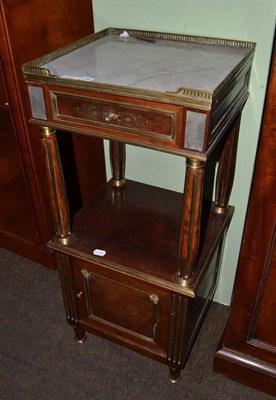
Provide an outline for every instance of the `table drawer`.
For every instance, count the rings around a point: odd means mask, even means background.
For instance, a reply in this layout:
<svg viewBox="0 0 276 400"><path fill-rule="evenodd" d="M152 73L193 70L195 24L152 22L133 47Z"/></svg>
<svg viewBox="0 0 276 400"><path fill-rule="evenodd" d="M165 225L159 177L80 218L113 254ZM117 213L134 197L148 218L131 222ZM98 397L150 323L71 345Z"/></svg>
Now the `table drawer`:
<svg viewBox="0 0 276 400"><path fill-rule="evenodd" d="M83 269L80 265L84 263L74 261L75 267L74 271L76 284L78 293L78 300L80 312L80 321L93 329L104 332L134 342L146 342L148 346L155 347L163 350L164 354L167 350L168 330L168 321L170 302L170 295L166 292L142 283L138 283L134 280L125 279L123 275L117 274L109 276L98 272L97 265L91 264L87 269L87 264Z"/></svg>
<svg viewBox="0 0 276 400"><path fill-rule="evenodd" d="M53 120L59 122L65 122L69 121L79 127L87 125L91 130L91 124L99 132L104 129L103 134L107 134L116 135L123 140L128 137L143 142L151 142L158 141L170 144L175 147L180 145L182 140L183 124L183 112L182 107L154 102L145 104L142 100L126 98L121 97L117 99L112 96L105 95L103 99L99 94L95 97L65 93L52 90L51 97Z"/></svg>

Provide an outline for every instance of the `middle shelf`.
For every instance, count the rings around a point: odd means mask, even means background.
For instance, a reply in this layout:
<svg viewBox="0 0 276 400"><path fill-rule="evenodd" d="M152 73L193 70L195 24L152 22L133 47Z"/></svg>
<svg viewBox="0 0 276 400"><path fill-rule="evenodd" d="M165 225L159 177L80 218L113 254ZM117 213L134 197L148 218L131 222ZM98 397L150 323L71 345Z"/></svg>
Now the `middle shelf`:
<svg viewBox="0 0 276 400"><path fill-rule="evenodd" d="M189 293L189 289L181 287L175 280L179 259L179 240L183 194L133 181L127 180L126 185L120 188L114 188L109 181L73 219L72 232L68 244L62 244L57 236L48 243L49 247L63 253L96 263L107 268L122 271L127 274L146 280L158 283L158 285L175 290ZM231 206L225 214L214 213L212 205L202 207L202 231L203 231L198 260L196 270L195 278L202 274L223 236L233 214L234 210ZM104 250L105 255L101 257L93 254L94 249ZM196 286L197 279L195 279L191 288Z"/></svg>

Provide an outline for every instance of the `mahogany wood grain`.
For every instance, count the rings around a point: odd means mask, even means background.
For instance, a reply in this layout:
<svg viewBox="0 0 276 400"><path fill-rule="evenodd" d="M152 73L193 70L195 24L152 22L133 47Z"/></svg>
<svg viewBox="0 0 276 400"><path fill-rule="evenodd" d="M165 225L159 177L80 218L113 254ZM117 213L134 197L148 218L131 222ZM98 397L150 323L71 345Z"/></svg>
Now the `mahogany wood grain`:
<svg viewBox="0 0 276 400"><path fill-rule="evenodd" d="M72 227L73 234L69 243L65 246L60 246L54 237L48 245L54 249L61 250L69 255L78 255L87 260L96 261L92 251L98 248L106 251L103 261L109 264L127 267L134 271L159 279L174 283L178 264L178 250L182 201L182 195L179 193L128 180L124 187L114 188L110 182L74 217ZM202 213L205 217L206 223L206 235L199 256L196 271L196 277L205 272L206 263L221 241L223 234L231 219L234 208L230 208L228 213L220 215L213 211L214 203L211 210L203 208Z"/></svg>
<svg viewBox="0 0 276 400"><path fill-rule="evenodd" d="M169 260L161 266L160 260L155 260L154 254L157 248L151 243L143 248L133 235L129 235L129 252L123 261L119 254L119 264L114 264L114 253L123 236L117 235L117 246L110 247L110 243L114 237L114 227L119 219L110 220L109 229L105 225L106 235L105 242L98 237L98 242L108 249L105 258L92 256L93 242L96 232L86 223L88 237L85 251L79 247L85 244L80 232L84 227L80 220L79 229L75 224L73 239L66 246L58 245L59 249L54 246L58 243L52 240L50 246L55 248L59 263L59 269L67 319L74 329L78 328L81 338L85 331L93 333L168 365L170 369L170 379L176 382L187 358L216 287L221 254L221 243L234 210L230 207L228 216L214 213L210 221L210 228L207 232L208 240L200 258L197 271L200 282L194 285L195 298L173 292L181 286L175 282L175 270L171 267L171 276L168 276L168 267L172 264ZM128 181L130 193L136 195L127 198L124 205L126 218L133 214L136 204L140 204L150 188L146 185ZM143 207L146 211L135 218L145 223L152 207L147 203ZM100 211L100 219L103 215L97 205L103 204L103 195L110 197L104 188L103 192L94 205L96 210ZM171 289L154 277L150 266L155 266L155 274L171 283ZM165 217L160 215L158 211L154 219L161 225L162 220L166 231ZM139 263L132 258L135 247L142 258ZM155 243L164 243L160 234L155 237ZM129 229L123 229L129 232L134 228L132 218L129 222ZM160 188L152 188L153 192L160 195ZM85 210L86 217L91 215L91 210ZM181 195L175 193L179 200L181 207ZM168 193L162 189L163 196L167 197ZM177 246L177 231L175 237L175 249ZM122 265L129 267L125 271L121 269ZM142 273L135 276L134 269ZM125 253L126 245L120 254ZM110 183L110 190L115 190ZM121 209L121 219L124 214ZM113 215L110 211L108 218Z"/></svg>
<svg viewBox="0 0 276 400"><path fill-rule="evenodd" d="M97 323L108 325L115 330L120 330L122 336L128 337L132 336L133 341L144 342L142 341L150 342L149 345L161 351L165 354L167 350L169 314L170 295L168 291L162 290L149 284L132 279L125 279L123 275L116 273L109 277L108 271L98 274L94 272L97 268L93 263L89 264L73 260L76 286L78 293L85 292L84 296L79 296L78 304L80 311L80 319L89 326L93 327Z"/></svg>
<svg viewBox="0 0 276 400"><path fill-rule="evenodd" d="M72 95L72 90L70 95L66 95L57 92L55 95L55 106L57 109L57 119L61 120L63 117L71 119L77 118L97 124L104 124L105 129L115 129L133 131L141 131L141 133L155 135L160 137L164 136L173 137L173 118L176 113L180 111L179 107L170 105L166 105L167 113L165 113L158 103L149 104L148 110L142 101L135 100L130 98L127 103L125 98L123 103L118 103L118 96L105 96L105 100L98 101L96 93L92 96L88 92L86 97L77 98ZM140 106L136 106L137 102Z"/></svg>
<svg viewBox="0 0 276 400"><path fill-rule="evenodd" d="M160 103L156 101L148 101L141 99L114 94L99 93L96 91L90 91L85 88L81 90L77 88L67 88L58 84L54 85L49 84L45 88L45 97L48 119L48 123L57 129L74 131L80 133L91 134L91 129L97 137L115 140L119 139L127 143L142 144L153 146L159 146L166 150L170 149L183 149L183 144L184 114L183 107L171 104Z"/></svg>
<svg viewBox="0 0 276 400"><path fill-rule="evenodd" d="M0 61L0 110L8 110L8 104L7 106L8 100L6 90L2 66Z"/></svg>
<svg viewBox="0 0 276 400"><path fill-rule="evenodd" d="M181 220L182 222L180 240L179 268L177 278L182 281L192 278L196 264L199 246L202 199L204 179L204 171L205 163L203 162L191 159L187 159L186 166L186 171L184 193L182 209L182 216Z"/></svg>
<svg viewBox="0 0 276 400"><path fill-rule="evenodd" d="M82 0L80 8L80 2L73 0L57 0L53 3L46 0L4 0L9 15L11 30L15 38L14 45L19 66L28 61L35 58L64 46L78 39L88 35L94 31L92 1L86 0Z"/></svg>
<svg viewBox="0 0 276 400"><path fill-rule="evenodd" d="M40 132L45 153L45 163L47 170L48 184L50 189L51 203L51 208L53 212L53 218L55 222L55 230L58 237L64 239L68 238L71 232L70 221L70 216L68 203L64 179L58 147L55 130L48 128L40 128Z"/></svg>
<svg viewBox="0 0 276 400"><path fill-rule="evenodd" d="M275 242L276 222L276 175L275 164L276 142L276 51L274 42L274 51L259 143L246 220L231 309L230 317L216 355L214 365L215 371L219 372L242 383L276 396L276 293L275 289L276 275L276 246Z"/></svg>

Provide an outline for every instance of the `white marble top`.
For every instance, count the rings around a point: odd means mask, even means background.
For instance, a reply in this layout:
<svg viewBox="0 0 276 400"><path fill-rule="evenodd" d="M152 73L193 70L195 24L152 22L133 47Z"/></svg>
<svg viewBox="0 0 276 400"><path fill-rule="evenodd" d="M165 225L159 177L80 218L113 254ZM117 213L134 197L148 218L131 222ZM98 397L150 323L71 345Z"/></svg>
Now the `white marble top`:
<svg viewBox="0 0 276 400"><path fill-rule="evenodd" d="M250 48L234 46L227 46L157 39L153 42L145 41L132 37L125 39L112 34L101 38L41 66L49 69L51 74L61 77L78 78L88 81L134 88L154 90L163 92L174 91L182 87L198 90L214 91L218 86L251 50Z"/></svg>

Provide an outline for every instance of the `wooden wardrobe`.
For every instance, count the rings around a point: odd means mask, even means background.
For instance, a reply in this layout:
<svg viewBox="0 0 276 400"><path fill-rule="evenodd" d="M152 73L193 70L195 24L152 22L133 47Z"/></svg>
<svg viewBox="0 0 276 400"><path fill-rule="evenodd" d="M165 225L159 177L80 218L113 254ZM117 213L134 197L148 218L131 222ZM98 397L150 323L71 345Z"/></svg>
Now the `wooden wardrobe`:
<svg viewBox="0 0 276 400"><path fill-rule="evenodd" d="M21 65L26 62L77 40L93 32L92 0L81 0L81 8L79 0L58 0L54 1L40 0L2 0L0 4L0 54L1 58L0 73L0 246L34 260L50 268L55 268L55 259L45 246L47 242L54 234L54 227L50 211L48 194L45 190L45 176L39 134L37 128L29 125L21 69ZM61 154L62 162L66 164L67 175L65 179L69 182L71 190L68 194L72 215L105 183L105 167L102 140L85 137L73 138L69 133L59 138L65 151ZM91 167L98 171L91 180Z"/></svg>
<svg viewBox="0 0 276 400"><path fill-rule="evenodd" d="M232 303L230 317L216 355L214 366L216 371L247 385L276 396L276 242L276 112L276 51L274 42L274 53L272 59L271 70L255 167L244 233Z"/></svg>

